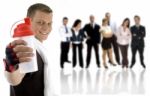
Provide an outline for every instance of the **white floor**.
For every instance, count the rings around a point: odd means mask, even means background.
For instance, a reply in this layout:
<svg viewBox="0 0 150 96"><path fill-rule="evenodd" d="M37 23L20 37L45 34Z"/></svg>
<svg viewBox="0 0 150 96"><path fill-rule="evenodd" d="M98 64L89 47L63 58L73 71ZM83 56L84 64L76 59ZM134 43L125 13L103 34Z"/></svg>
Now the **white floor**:
<svg viewBox="0 0 150 96"><path fill-rule="evenodd" d="M90 96L97 95L95 96L102 95L115 95L119 96L124 95L145 95L149 93L150 92L146 91L146 70L142 69L137 72L134 70L128 69L122 70L115 70L99 69L93 70L87 69L89 70L83 69L79 69L81 70L72 70L72 72L65 72L65 70L60 70L60 94L63 95L69 96L76 95Z"/></svg>

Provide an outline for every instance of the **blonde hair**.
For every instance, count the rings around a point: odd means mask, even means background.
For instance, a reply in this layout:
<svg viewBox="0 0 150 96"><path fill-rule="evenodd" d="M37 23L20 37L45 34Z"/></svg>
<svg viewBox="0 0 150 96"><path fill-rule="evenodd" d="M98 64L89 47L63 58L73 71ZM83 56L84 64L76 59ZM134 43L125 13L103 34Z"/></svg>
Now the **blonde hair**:
<svg viewBox="0 0 150 96"><path fill-rule="evenodd" d="M103 18L102 20L102 24L103 26L106 21L107 21L108 24L108 19L107 18Z"/></svg>

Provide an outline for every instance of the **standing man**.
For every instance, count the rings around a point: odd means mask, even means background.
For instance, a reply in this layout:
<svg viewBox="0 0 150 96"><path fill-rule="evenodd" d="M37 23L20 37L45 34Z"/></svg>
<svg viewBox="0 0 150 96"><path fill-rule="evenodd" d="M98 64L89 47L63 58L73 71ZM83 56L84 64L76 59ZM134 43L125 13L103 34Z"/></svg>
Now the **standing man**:
<svg viewBox="0 0 150 96"><path fill-rule="evenodd" d="M90 23L85 25L84 28L85 33L86 31L87 37L87 42L86 40L87 46L87 52L86 65L87 63L86 68L88 68L90 63L91 57L91 51L93 50L91 50L93 46L95 52L96 58L97 67L101 68L100 67L99 54L99 50L100 36L99 29L100 31L100 26L97 24L96 24L94 20L95 20L95 17L92 15L90 15L89 20L90 18Z"/></svg>
<svg viewBox="0 0 150 96"><path fill-rule="evenodd" d="M68 56L70 45L70 39L72 35L71 30L67 25L68 23L68 19L69 18L65 17L63 19L63 24L60 28L59 31L61 38L61 47L60 62L60 67L63 68L64 68L64 64L65 62L70 63L72 63L68 60Z"/></svg>
<svg viewBox="0 0 150 96"><path fill-rule="evenodd" d="M136 61L135 57L138 50L138 53L139 51L141 66L142 64L143 68L147 68L146 67L144 63L144 56L143 56L145 44L144 43L144 39L146 35L146 32L145 27L140 24L140 17L136 15L137 16L134 16L135 25L131 27L132 39L131 45L132 55L132 60L130 68L132 68L134 65Z"/></svg>
<svg viewBox="0 0 150 96"><path fill-rule="evenodd" d="M19 66L20 63L25 62L29 62L34 55L33 53L33 49L32 48L27 46L27 42L24 42L26 41L20 39L12 41L7 47L6 50L6 59L4 59L5 63L5 74L7 79L10 84L10 96L53 96L51 92L52 92L48 83L49 74L47 74L47 69L49 64L45 55L46 55L42 48L43 48L42 42L47 39L49 34L50 34L52 27L52 9L46 5L39 3L35 4L34 4L29 7L27 13L27 17L31 18L31 28L33 31L35 35L35 45L37 52L37 59L38 71L29 73L20 73Z"/></svg>
<svg viewBox="0 0 150 96"><path fill-rule="evenodd" d="M111 19L111 15L108 11L105 15L105 18L109 19L108 20L108 25L110 26L113 33L112 39L112 43L115 56L116 61L118 64L119 65L120 65L120 61L119 50L117 42L117 38L115 34L116 30L117 32L116 24L114 21L113 23ZM109 61L110 63L110 60Z"/></svg>

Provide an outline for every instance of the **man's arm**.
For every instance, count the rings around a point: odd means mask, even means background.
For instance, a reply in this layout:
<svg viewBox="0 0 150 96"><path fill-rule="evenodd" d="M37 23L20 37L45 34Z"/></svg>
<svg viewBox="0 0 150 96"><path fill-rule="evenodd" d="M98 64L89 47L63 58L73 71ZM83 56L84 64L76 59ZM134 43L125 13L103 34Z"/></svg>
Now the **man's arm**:
<svg viewBox="0 0 150 96"><path fill-rule="evenodd" d="M90 37L87 33L87 29L88 25L86 24L82 29L84 33L84 38L89 39L90 39Z"/></svg>
<svg viewBox="0 0 150 96"><path fill-rule="evenodd" d="M20 84L25 75L26 74L20 73L20 72L18 67L14 67L17 66L19 66L17 65L23 62L28 62L30 61L32 56L34 55L33 53L33 49L29 47L25 46L28 44L25 41L21 40L16 40L10 43L10 45L14 47L10 47L11 48L13 48L9 50L9 48L8 49L6 47L6 55L5 62L6 60L5 65L5 75L8 81L11 85L15 86ZM19 62L15 62L16 58L18 61ZM15 54L16 56L16 57L14 56ZM13 51L10 51L11 50ZM14 70L11 70L12 69Z"/></svg>
<svg viewBox="0 0 150 96"><path fill-rule="evenodd" d="M60 27L59 32L61 37L68 38L66 37L71 37L72 35L71 30L72 29L68 28L68 33L66 33L63 27Z"/></svg>
<svg viewBox="0 0 150 96"><path fill-rule="evenodd" d="M130 28L131 33L133 38L137 38L137 35L135 31L134 33L135 27L134 26Z"/></svg>
<svg viewBox="0 0 150 96"><path fill-rule="evenodd" d="M146 35L146 30L144 26L143 25L142 37L144 38Z"/></svg>

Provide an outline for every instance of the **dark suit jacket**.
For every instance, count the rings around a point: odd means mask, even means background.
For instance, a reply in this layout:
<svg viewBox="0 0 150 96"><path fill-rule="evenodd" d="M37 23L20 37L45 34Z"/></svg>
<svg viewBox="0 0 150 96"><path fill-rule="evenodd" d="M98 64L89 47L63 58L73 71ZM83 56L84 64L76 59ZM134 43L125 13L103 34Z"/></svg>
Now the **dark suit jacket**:
<svg viewBox="0 0 150 96"><path fill-rule="evenodd" d="M85 36L84 31L82 29L80 30L78 35L76 37L75 32L73 29L71 29L72 33L71 41L77 41L82 42L84 40Z"/></svg>
<svg viewBox="0 0 150 96"><path fill-rule="evenodd" d="M89 44L96 44L100 43L100 38L101 40L100 36L101 38L100 34L101 35L99 31L100 30L100 26L97 24L96 23L93 29L91 25L92 24L86 24L83 29L87 34L87 37L88 35L89 39L87 39L86 43Z"/></svg>
<svg viewBox="0 0 150 96"><path fill-rule="evenodd" d="M133 47L137 46L144 47L144 38L146 35L145 27L141 25L138 27L136 27L135 25L130 28L132 35L132 39L131 46Z"/></svg>

